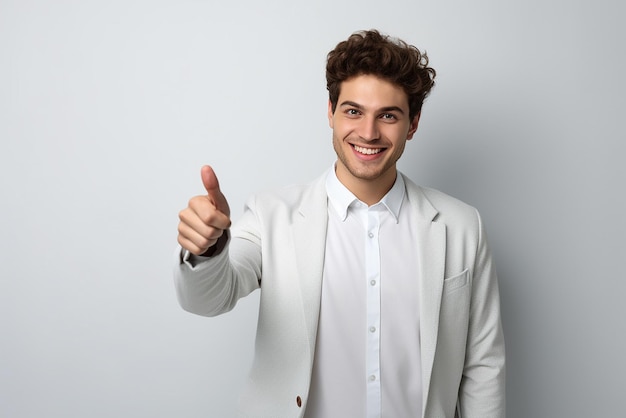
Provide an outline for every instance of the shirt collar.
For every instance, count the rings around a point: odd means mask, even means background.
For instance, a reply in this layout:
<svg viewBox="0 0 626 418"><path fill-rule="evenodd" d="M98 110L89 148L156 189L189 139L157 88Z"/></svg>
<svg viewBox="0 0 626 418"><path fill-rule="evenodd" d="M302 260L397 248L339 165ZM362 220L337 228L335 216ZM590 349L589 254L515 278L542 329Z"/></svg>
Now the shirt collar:
<svg viewBox="0 0 626 418"><path fill-rule="evenodd" d="M347 217L349 208L353 205L359 202L366 206L364 203L359 201L339 180L336 175L334 163L326 179L326 189L330 205L343 222ZM386 195L376 204L371 207L381 205L389 211L395 219L396 224L398 222L400 210L406 191L405 183L402 175L398 172L396 179L392 187Z"/></svg>

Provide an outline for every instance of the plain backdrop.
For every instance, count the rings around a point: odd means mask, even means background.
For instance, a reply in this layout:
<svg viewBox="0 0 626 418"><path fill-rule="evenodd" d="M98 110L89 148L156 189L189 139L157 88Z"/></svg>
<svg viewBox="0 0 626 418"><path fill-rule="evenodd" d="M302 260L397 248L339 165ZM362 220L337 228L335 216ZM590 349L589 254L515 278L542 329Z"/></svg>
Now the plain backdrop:
<svg viewBox="0 0 626 418"><path fill-rule="evenodd" d="M313 179L334 162L326 113L324 66L327 52L356 30L376 28L425 49L438 73L436 86L425 104L418 133L408 145L399 167L418 183L440 189L477 207L483 215L498 268L508 357L508 418L617 417L624 413L625 340L625 150L626 81L624 6L618 0L330 1L54 0L0 0L0 417L231 417L252 358L259 292L241 301L234 311L214 319L187 314L177 305L171 276L178 213L193 195L202 193L200 166L213 164L236 219L246 198L255 191Z"/></svg>

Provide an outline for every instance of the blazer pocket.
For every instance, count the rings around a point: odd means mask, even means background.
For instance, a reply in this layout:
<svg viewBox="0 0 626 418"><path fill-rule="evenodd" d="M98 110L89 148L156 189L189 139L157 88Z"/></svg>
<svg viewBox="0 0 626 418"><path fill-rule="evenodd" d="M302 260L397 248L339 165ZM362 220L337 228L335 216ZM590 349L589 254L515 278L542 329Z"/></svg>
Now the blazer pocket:
<svg viewBox="0 0 626 418"><path fill-rule="evenodd" d="M444 293L449 293L465 286L469 283L469 269L465 269L464 271L454 276L448 278L444 280L443 289Z"/></svg>

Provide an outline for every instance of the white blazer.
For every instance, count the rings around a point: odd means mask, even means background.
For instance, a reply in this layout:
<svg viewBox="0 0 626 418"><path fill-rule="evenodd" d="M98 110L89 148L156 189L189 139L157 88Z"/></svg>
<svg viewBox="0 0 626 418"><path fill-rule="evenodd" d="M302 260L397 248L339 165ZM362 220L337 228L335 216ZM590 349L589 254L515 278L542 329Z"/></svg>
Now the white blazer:
<svg viewBox="0 0 626 418"><path fill-rule="evenodd" d="M186 310L200 315L214 316L231 310L239 299L257 288L261 289L260 306L254 360L246 387L240 399L239 416L271 418L303 417L307 401L316 342L327 225L327 198L325 186L326 174L311 184L286 188L276 192L259 194L248 201L242 217L231 229L228 244L221 253L194 265L178 250L174 275L179 303ZM422 269L414 273L420 284L421 348L423 375L423 418L503 418L505 414L505 391L504 386L505 354L496 274L479 214L474 208L438 191L417 186L405 177L408 201L418 217L417 231L420 245L415 250Z"/></svg>

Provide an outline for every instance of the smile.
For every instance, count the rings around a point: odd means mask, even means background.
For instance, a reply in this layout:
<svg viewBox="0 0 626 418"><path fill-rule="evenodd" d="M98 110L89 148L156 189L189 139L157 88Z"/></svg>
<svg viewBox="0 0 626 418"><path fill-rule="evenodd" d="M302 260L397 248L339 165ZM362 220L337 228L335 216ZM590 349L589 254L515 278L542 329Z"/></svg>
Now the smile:
<svg viewBox="0 0 626 418"><path fill-rule="evenodd" d="M383 148L366 148L355 145L353 145L353 148L358 152L362 154L368 155L372 155L377 154L383 151Z"/></svg>

